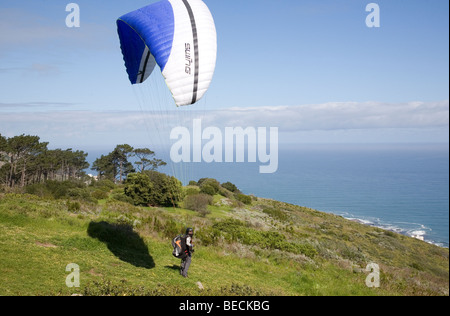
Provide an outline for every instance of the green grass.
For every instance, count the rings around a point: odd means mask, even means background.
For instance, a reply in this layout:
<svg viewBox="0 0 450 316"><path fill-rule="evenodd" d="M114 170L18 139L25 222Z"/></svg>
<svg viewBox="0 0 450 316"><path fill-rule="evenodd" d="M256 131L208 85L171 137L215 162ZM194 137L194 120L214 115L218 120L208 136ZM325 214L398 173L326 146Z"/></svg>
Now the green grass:
<svg viewBox="0 0 450 316"><path fill-rule="evenodd" d="M410 238L352 222L339 217L279 202L261 199L248 206L238 208L219 204L221 198L215 197L215 205L209 207L211 213L202 218L194 211L170 208L138 208L122 202L102 201L98 204L80 202L80 211L69 213L66 201L41 199L31 195L0 195L0 295L70 295L76 293L90 295L306 295L448 295L448 250ZM180 277L178 267L180 262L172 256L169 236L192 225L200 236L217 225L226 225L226 218L236 218L243 226L223 228L227 232L214 242L198 238L188 280ZM381 288L368 288L365 284L367 273L363 270L369 262L377 262L381 268ZM288 244L308 245L318 253L312 256L264 242L264 236L273 236ZM80 265L81 288L68 288L65 283L68 273L64 270L70 262ZM201 282L206 290L198 290L196 282Z"/></svg>

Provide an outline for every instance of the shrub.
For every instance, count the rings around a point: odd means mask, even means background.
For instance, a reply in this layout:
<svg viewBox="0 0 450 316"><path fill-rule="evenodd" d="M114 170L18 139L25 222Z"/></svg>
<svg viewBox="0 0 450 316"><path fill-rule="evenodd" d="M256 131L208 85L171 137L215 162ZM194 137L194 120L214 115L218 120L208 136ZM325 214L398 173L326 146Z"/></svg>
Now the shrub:
<svg viewBox="0 0 450 316"><path fill-rule="evenodd" d="M230 199L231 197L232 199L233 193L226 189L221 187L222 188L220 188L218 193L223 196Z"/></svg>
<svg viewBox="0 0 450 316"><path fill-rule="evenodd" d="M153 185L153 189L151 190L151 194L149 203L152 205L163 206L176 206L182 201L184 197L184 193L182 188L182 184L179 180L172 176L167 175L156 171L144 171L144 174L149 176L150 180Z"/></svg>
<svg viewBox="0 0 450 316"><path fill-rule="evenodd" d="M104 191L106 187L106 190L110 190L114 189L116 185L115 184L114 182L108 179L100 179L102 180L94 181L91 184L91 186L97 187L101 187Z"/></svg>
<svg viewBox="0 0 450 316"><path fill-rule="evenodd" d="M84 187L85 188L75 187L77 188L72 188L67 190L67 194L64 196L62 197L68 197L73 199L86 201L90 202L94 202L95 201L91 195L91 194L88 188Z"/></svg>
<svg viewBox="0 0 450 316"><path fill-rule="evenodd" d="M52 192L50 192L50 191L45 184L46 183L37 183L30 185L26 186L25 191L25 193L35 195L41 197L53 197Z"/></svg>
<svg viewBox="0 0 450 316"><path fill-rule="evenodd" d="M219 288L216 288L201 290L196 287L192 288L188 287L184 287L178 284L158 284L155 286L150 287L130 285L126 280L114 281L103 278L100 280L91 281L84 286L81 292L83 296L111 296L115 297L132 296L149 296L153 297L170 296L236 296L274 296L274 293L267 291L263 291L244 284L238 284L233 282L231 285L225 285Z"/></svg>
<svg viewBox="0 0 450 316"><path fill-rule="evenodd" d="M84 183L77 181L72 180L70 181L57 181L49 180L45 182L28 185L25 189L25 193L36 195L41 197L59 199L63 199L68 198L88 201L93 202L91 195L90 190Z"/></svg>
<svg viewBox="0 0 450 316"><path fill-rule="evenodd" d="M247 205L250 205L252 202L252 198L250 196L242 194L238 193L240 194L236 194L236 199L241 202Z"/></svg>
<svg viewBox="0 0 450 316"><path fill-rule="evenodd" d="M236 186L237 185L235 185L230 182L225 182L227 183L223 183L221 186L229 191L233 192L234 193L240 193L240 192Z"/></svg>
<svg viewBox="0 0 450 316"><path fill-rule="evenodd" d="M177 206L184 196L181 182L175 178L155 171L146 171L142 173L129 174L125 182L124 191L126 195L133 199L135 205L169 206Z"/></svg>
<svg viewBox="0 0 450 316"><path fill-rule="evenodd" d="M213 187L207 184L206 185L202 185L200 191L202 193L208 195L213 196L217 193Z"/></svg>
<svg viewBox="0 0 450 316"><path fill-rule="evenodd" d="M215 245L218 241L221 235L220 230L208 227L200 230L196 231L196 239L200 240L202 245L204 246Z"/></svg>
<svg viewBox="0 0 450 316"><path fill-rule="evenodd" d="M67 205L68 211L74 213L78 213L81 209L81 205L78 201L72 202L69 200L68 202L67 200Z"/></svg>
<svg viewBox="0 0 450 316"><path fill-rule="evenodd" d="M308 257L313 258L318 254L318 251L312 246L308 244L294 244L299 253L300 253Z"/></svg>
<svg viewBox="0 0 450 316"><path fill-rule="evenodd" d="M278 220L281 221L288 221L289 219L289 215L282 211L283 210L271 208L270 207L268 208L264 208L263 211L266 215L267 214L273 218Z"/></svg>
<svg viewBox="0 0 450 316"><path fill-rule="evenodd" d="M182 227L176 222L171 219L164 223L164 224L162 227L162 232L164 236L165 237L170 238L170 239L176 236L182 232Z"/></svg>
<svg viewBox="0 0 450 316"><path fill-rule="evenodd" d="M210 186L213 190L214 193L209 195L213 195L218 193L220 188L220 184L217 180L210 178L203 178L199 180L198 183L202 189L205 186ZM208 190L210 190L209 188Z"/></svg>
<svg viewBox="0 0 450 316"><path fill-rule="evenodd" d="M186 196L194 195L199 194L200 190L196 187L194 188L190 187L192 188L187 188L185 192Z"/></svg>
<svg viewBox="0 0 450 316"><path fill-rule="evenodd" d="M131 204L134 204L134 200L130 197L126 195L123 193L113 193L112 195L112 199L123 202Z"/></svg>
<svg viewBox="0 0 450 316"><path fill-rule="evenodd" d="M195 195L189 195L185 200L185 208L198 212L200 215L205 216L210 213L207 208L207 206L212 204L213 200L213 199L210 195L204 194L197 194Z"/></svg>
<svg viewBox="0 0 450 316"><path fill-rule="evenodd" d="M232 219L227 219L227 220L215 223L211 229L218 231L226 240L239 242L245 245L254 246L265 249L276 249L297 254L304 254L304 255L312 258L318 253L315 248L307 244L300 244L289 242L283 234L275 231L259 231L250 227L245 223L241 221ZM207 238L209 236L205 234Z"/></svg>
<svg viewBox="0 0 450 316"><path fill-rule="evenodd" d="M126 196L130 197L133 201L135 205L147 205L150 201L151 190L153 189L153 185L150 179L146 174L140 173L136 173L132 174L129 174L125 182L124 192Z"/></svg>
<svg viewBox="0 0 450 316"><path fill-rule="evenodd" d="M93 191L91 194L92 197L98 200L107 199L108 197L108 193L104 191L100 190L96 189L98 190Z"/></svg>

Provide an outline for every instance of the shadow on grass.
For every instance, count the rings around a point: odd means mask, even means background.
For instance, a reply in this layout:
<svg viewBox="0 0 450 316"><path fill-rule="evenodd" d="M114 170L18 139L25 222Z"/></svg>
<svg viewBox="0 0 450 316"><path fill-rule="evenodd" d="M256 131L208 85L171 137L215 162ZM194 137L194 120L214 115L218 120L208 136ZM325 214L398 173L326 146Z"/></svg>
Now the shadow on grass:
<svg viewBox="0 0 450 316"><path fill-rule="evenodd" d="M173 265L171 266L165 266L165 268L177 271L181 270L180 269L180 265Z"/></svg>
<svg viewBox="0 0 450 316"><path fill-rule="evenodd" d="M134 232L132 227L128 225L118 224L113 224L104 221L100 222L90 222L88 227L87 232L90 237L95 238L106 244L108 248L116 257L125 262L127 262L137 267L142 267L147 269L151 269L155 267L154 261L148 251L148 247L140 236L135 232Z"/></svg>

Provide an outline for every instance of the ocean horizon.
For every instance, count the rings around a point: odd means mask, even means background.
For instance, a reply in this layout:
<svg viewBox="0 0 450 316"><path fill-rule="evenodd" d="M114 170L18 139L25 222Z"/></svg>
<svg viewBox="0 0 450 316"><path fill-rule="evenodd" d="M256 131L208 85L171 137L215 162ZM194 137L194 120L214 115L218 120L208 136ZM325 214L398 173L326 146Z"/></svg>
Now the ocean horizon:
<svg viewBox="0 0 450 316"><path fill-rule="evenodd" d="M302 144L288 145L280 145L278 171L272 174L259 174L260 163L170 163L169 147L161 149L150 148L155 151L157 156L169 163L159 171L176 176L186 185L189 181L207 177L214 178L222 183L229 181L235 184L243 193L303 206L344 217L348 219L415 237L442 247L449 247L449 144ZM103 154L107 154L114 148L103 150L84 150L89 153L88 160L90 164ZM88 169L88 173L96 173Z"/></svg>

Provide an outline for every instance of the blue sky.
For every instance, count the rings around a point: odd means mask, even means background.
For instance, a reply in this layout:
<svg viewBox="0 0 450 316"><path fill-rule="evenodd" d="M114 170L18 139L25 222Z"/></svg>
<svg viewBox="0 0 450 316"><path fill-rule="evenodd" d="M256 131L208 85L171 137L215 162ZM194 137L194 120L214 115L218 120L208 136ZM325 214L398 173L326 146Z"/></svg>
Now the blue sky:
<svg viewBox="0 0 450 316"><path fill-rule="evenodd" d="M319 143L448 142L449 124L449 2L442 0L374 0L381 9L381 28L368 28L364 22L368 13L364 8L372 1L356 0L284 0L280 1L254 0L205 0L214 17L218 35L218 56L215 76L206 97L193 111L200 110L206 121L217 126L279 126L281 143ZM170 104L164 84L156 78L143 88L131 87L124 68L115 23L117 17L155 1L74 1L81 9L81 28L67 28L65 7L71 1L26 0L0 1L0 134L11 137L23 133L37 135L54 146L69 147L108 146L121 143L141 144L148 141L154 123L145 106L148 95L154 93ZM183 108L183 119L195 115Z"/></svg>

